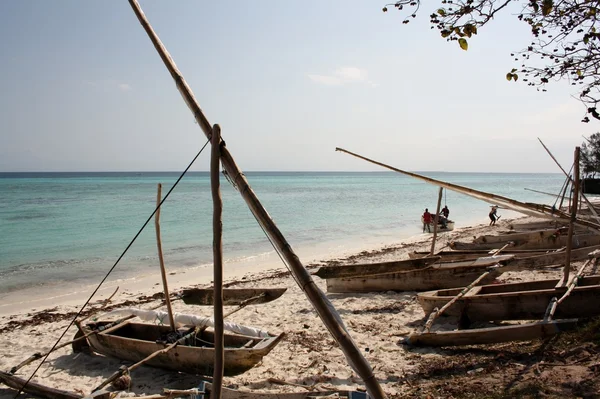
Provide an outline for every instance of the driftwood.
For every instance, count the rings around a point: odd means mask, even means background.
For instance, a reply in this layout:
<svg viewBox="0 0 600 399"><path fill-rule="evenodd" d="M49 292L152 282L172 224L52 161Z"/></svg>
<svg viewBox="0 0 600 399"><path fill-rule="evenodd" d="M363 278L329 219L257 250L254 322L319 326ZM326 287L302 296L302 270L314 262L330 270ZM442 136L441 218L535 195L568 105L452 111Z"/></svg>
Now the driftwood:
<svg viewBox="0 0 600 399"><path fill-rule="evenodd" d="M77 393L57 389L45 386L31 381L27 382L26 380L2 371L0 371L0 381L9 387L19 391L45 398L52 399L80 399L84 397ZM103 399L107 399L109 395L99 397Z"/></svg>
<svg viewBox="0 0 600 399"><path fill-rule="evenodd" d="M341 318L327 297L316 285L312 278L266 210L262 205L222 140L221 145L221 161L225 172L237 188L252 212L289 268L299 286L306 295L332 336L336 340L352 367L362 379L373 399L377 399L386 397L369 364L362 352L356 345L345 327ZM130 5L175 82L178 90L207 138L212 136L212 127L199 105L192 91L176 66L172 58L150 25L137 0L129 0Z"/></svg>

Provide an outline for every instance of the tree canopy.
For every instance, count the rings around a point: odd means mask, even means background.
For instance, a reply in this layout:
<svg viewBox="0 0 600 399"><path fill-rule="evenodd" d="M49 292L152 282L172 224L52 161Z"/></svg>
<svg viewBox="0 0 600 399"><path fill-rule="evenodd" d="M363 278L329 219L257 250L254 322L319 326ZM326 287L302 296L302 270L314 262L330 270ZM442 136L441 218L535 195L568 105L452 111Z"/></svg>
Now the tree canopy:
<svg viewBox="0 0 600 399"><path fill-rule="evenodd" d="M585 177L594 177L600 173L600 133L594 133L582 144L580 154L580 160L581 170Z"/></svg>
<svg viewBox="0 0 600 399"><path fill-rule="evenodd" d="M600 21L600 0L440 0L439 6L430 16L431 27L438 29L442 37L449 41L456 41L462 50L468 50L468 39L478 34L478 29L488 23L511 3L518 5L521 11L515 17L529 25L533 40L519 51L512 54L517 65L506 74L506 80L518 81L520 77L522 81L542 91L546 91L546 87L550 82L565 79L573 86L578 86L580 99L586 108L586 114L582 121L589 122L591 117L600 120L600 112L597 108L600 98ZM392 7L405 12L403 23L409 23L411 18L415 18L421 5L421 0L401 0L384 6L383 12Z"/></svg>

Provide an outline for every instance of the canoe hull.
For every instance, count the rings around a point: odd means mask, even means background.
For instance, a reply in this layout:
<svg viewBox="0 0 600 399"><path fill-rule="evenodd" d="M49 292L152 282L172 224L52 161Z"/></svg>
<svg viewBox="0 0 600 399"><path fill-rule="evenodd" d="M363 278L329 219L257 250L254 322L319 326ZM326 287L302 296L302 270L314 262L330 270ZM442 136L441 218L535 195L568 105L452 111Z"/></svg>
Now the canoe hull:
<svg viewBox="0 0 600 399"><path fill-rule="evenodd" d="M553 236L539 240L521 241L518 240L514 241L514 246L510 249L558 249L567 245L567 235L555 237ZM502 248L507 242L487 243L473 243L454 241L449 244L450 248L457 250L489 250ZM572 248L578 248L596 245L600 245L600 235L592 234L587 235L579 235L573 236L572 243Z"/></svg>
<svg viewBox="0 0 600 399"><path fill-rule="evenodd" d="M577 327L578 323L578 319L570 319L566 320L558 320L550 322L537 322L517 325L482 328L462 330L411 334L410 336L405 339L400 343L411 346L425 346L434 347L490 344L514 341L524 341L542 338L548 338L561 332L571 330Z"/></svg>
<svg viewBox="0 0 600 399"><path fill-rule="evenodd" d="M153 353L164 348L169 345L155 342L163 335L170 331L171 327L128 322L100 333L90 335L87 339L90 347L94 352L124 360L138 362ZM230 334L225 334L225 349L224 353L225 375L230 376L241 374L256 365L282 339L283 335L261 339ZM166 353L162 353L145 363L150 366L189 373L209 376L213 374L214 358L215 353L213 347L186 345L177 346ZM214 333L204 330L201 338L199 332L198 339L203 341L214 342ZM93 323L81 327L81 331L85 334L90 332L101 323Z"/></svg>
<svg viewBox="0 0 600 399"><path fill-rule="evenodd" d="M522 283L487 285L475 287L468 293L459 299L445 311L444 315L460 317L467 321L530 320L542 319L553 296L559 298L567 291L566 287L556 287L560 280L553 279ZM578 285L564 301L556 309L555 318L574 318L591 317L600 315L600 276L583 277ZM431 313L436 307L441 308L462 290L461 288L447 290L431 291L418 294L417 299L426 315Z"/></svg>
<svg viewBox="0 0 600 399"><path fill-rule="evenodd" d="M431 266L424 269L410 271L406 272L388 273L352 278L339 278L327 279L327 291L333 293L403 291L424 291L433 289L446 288L468 285L488 269L489 265L482 266L469 266L449 268L436 268ZM494 271L482 280L481 284L490 283L502 273L501 271Z"/></svg>
<svg viewBox="0 0 600 399"><path fill-rule="evenodd" d="M260 304L270 302L282 296L288 288L242 288L238 289L226 288L223 291L223 305L228 306L240 305L248 301L252 304ZM195 305L210 306L214 305L214 288L209 288L205 289L199 288L193 288L191 289L186 289L181 292L180 296L184 302L189 305Z"/></svg>

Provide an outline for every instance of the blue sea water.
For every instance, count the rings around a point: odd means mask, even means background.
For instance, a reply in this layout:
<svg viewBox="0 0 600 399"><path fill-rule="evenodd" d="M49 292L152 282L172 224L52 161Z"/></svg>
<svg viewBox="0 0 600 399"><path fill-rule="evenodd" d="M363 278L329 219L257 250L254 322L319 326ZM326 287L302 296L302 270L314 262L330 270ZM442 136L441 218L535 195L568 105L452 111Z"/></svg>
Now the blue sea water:
<svg viewBox="0 0 600 399"><path fill-rule="evenodd" d="M180 175L169 172L119 173L0 173L0 293L62 282L99 281L111 267L155 208L157 184L163 183L163 197ZM250 172L245 175L261 201L293 248L308 251L313 247L343 242L358 242L376 238L398 240L421 233L420 217L425 207L435 210L439 188L393 172ZM212 261L212 204L209 173L193 172L185 176L161 209L161 232L166 264L182 267L209 265ZM564 182L564 176L559 174L499 174L430 172L427 176L523 201L554 205L556 197L528 191L524 188L558 194ZM226 263L272 252L272 248L239 194L223 177L221 183L223 202L223 244ZM117 267L111 278L122 278L147 270L157 270L156 236L152 220ZM443 201L451 210L450 219L455 220L458 227L476 223L487 223L488 204L454 192L446 192Z"/></svg>

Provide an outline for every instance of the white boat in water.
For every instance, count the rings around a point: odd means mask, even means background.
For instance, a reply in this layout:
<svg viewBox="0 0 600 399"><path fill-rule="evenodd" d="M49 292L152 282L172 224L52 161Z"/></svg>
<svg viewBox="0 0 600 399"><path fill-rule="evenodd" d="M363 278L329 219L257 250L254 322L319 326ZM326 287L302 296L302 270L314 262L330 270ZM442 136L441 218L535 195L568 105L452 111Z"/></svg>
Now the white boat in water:
<svg viewBox="0 0 600 399"><path fill-rule="evenodd" d="M441 232L453 231L455 222L451 220L447 219L446 222L445 227L440 221L438 224L438 233ZM426 224L425 231L423 232L428 232L433 233L434 231L434 223L432 220L432 222L427 225ZM421 220L422 226L425 224L424 221L423 216L421 216Z"/></svg>

